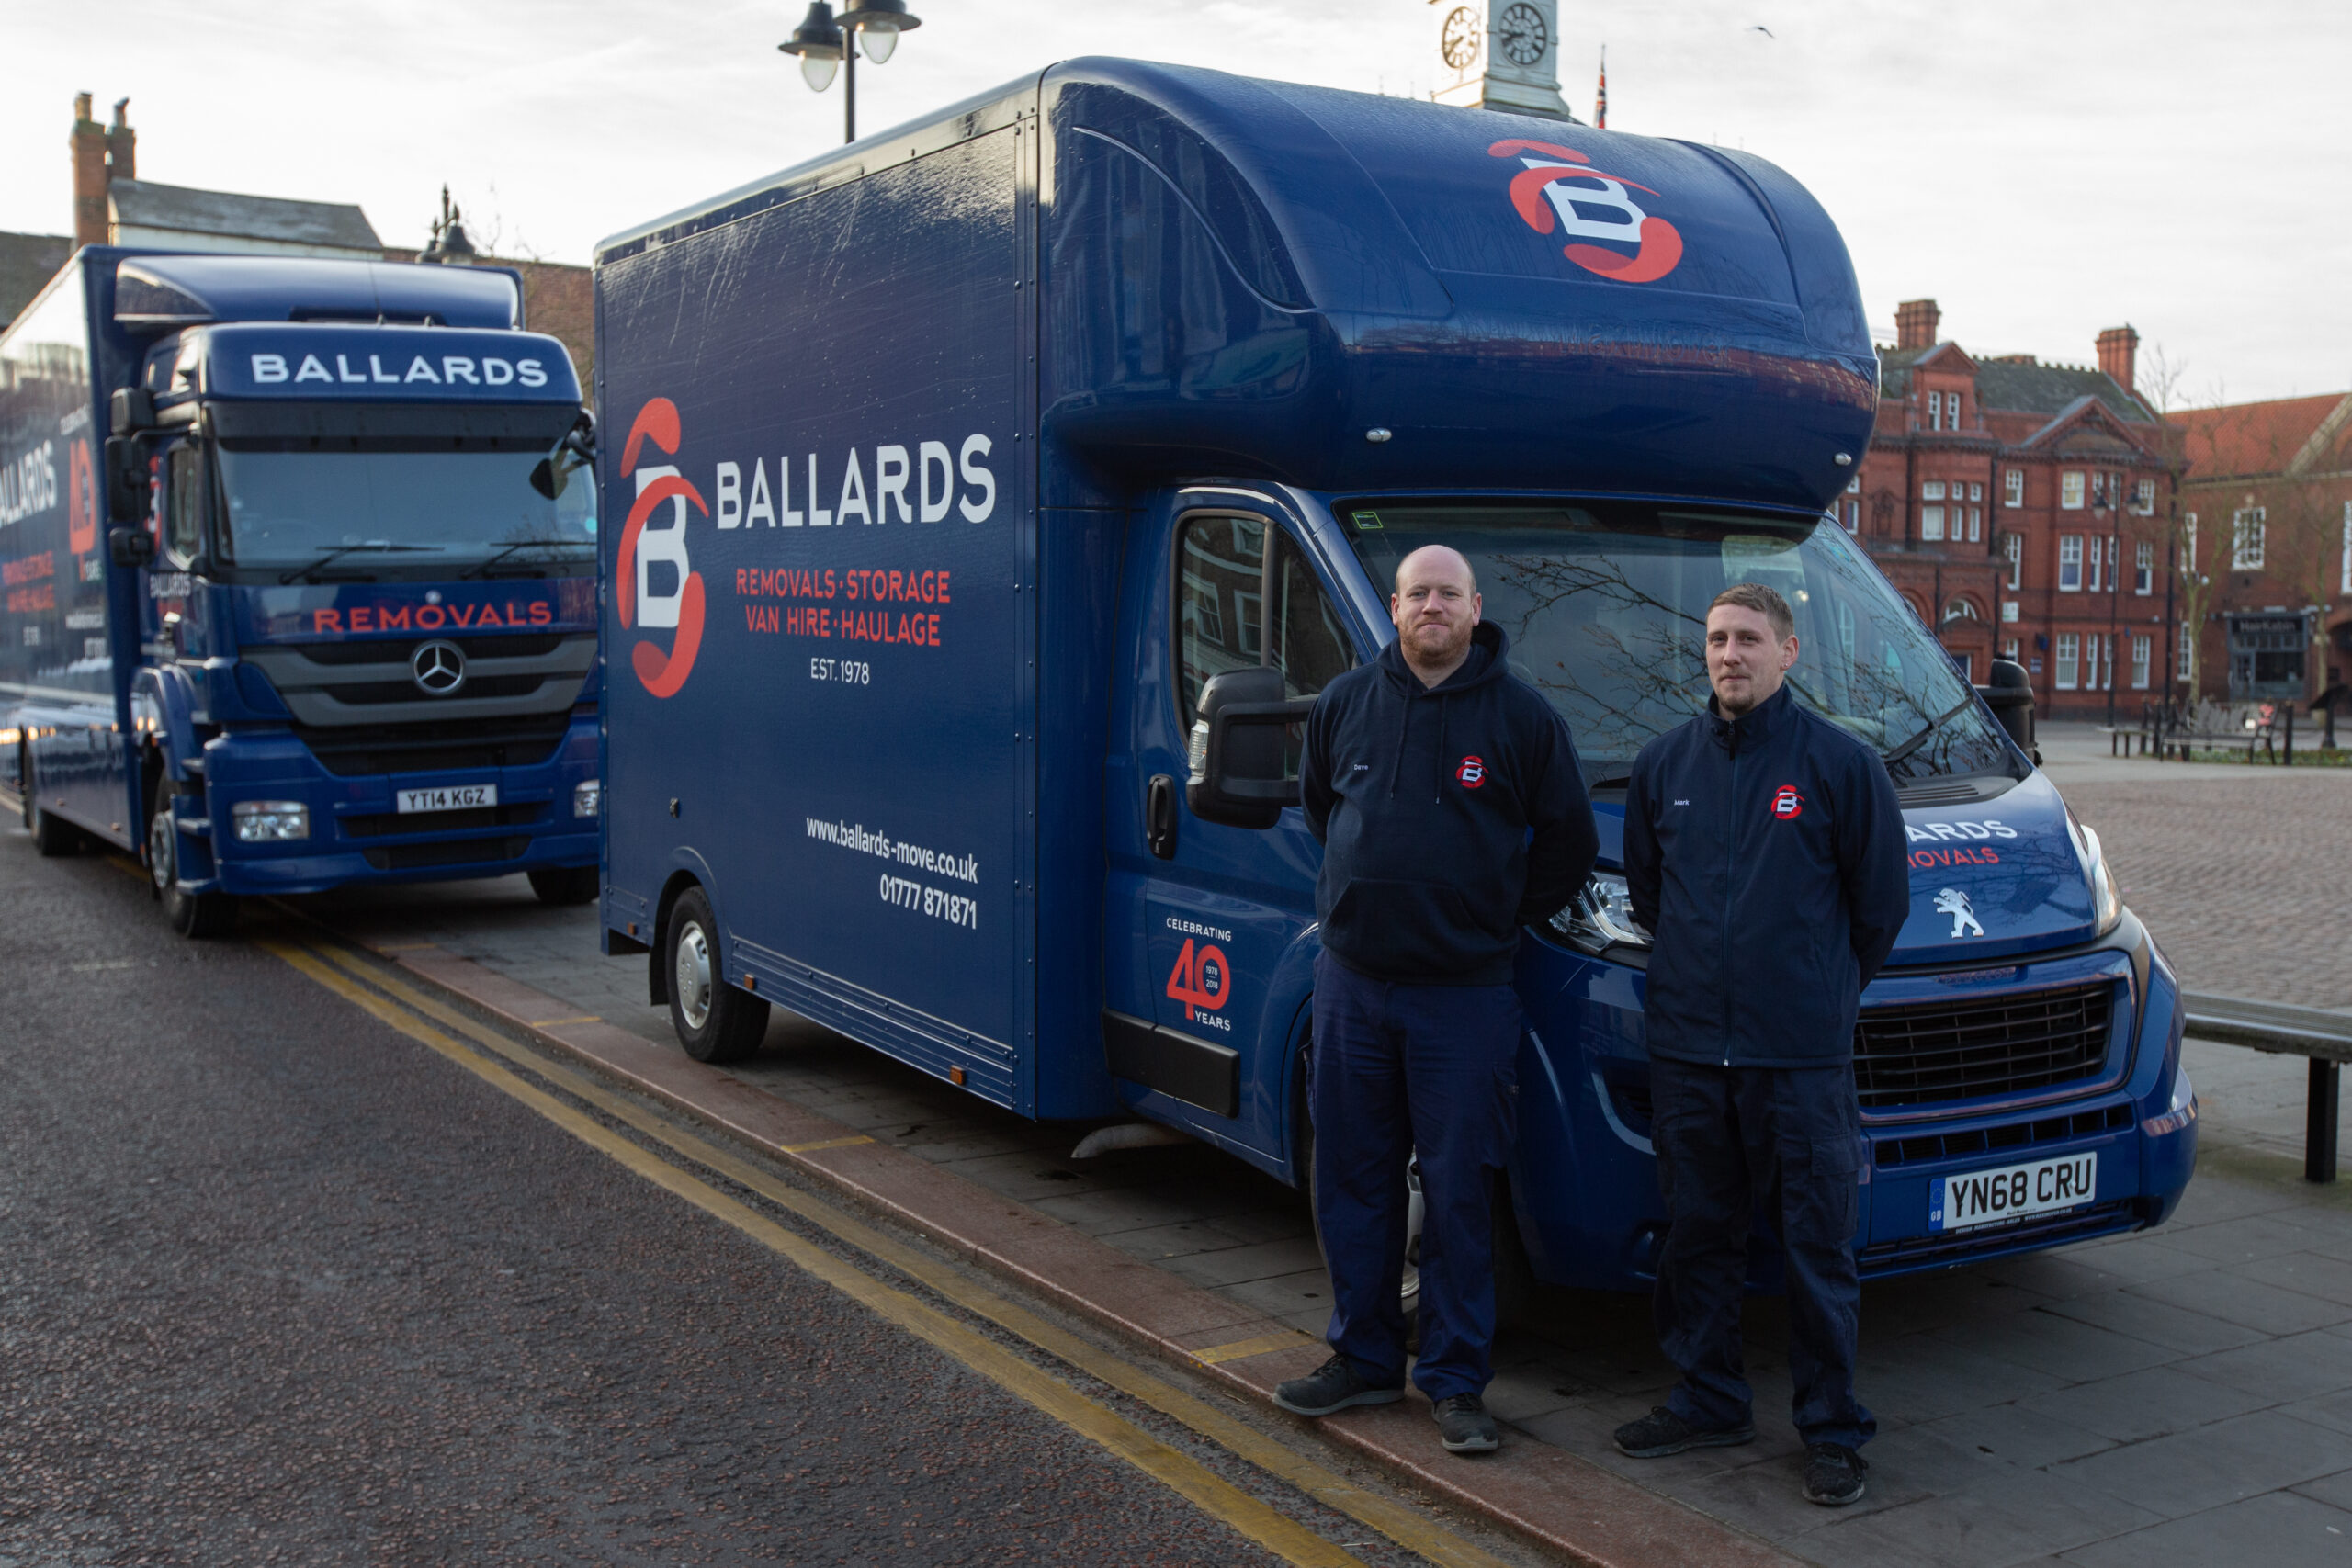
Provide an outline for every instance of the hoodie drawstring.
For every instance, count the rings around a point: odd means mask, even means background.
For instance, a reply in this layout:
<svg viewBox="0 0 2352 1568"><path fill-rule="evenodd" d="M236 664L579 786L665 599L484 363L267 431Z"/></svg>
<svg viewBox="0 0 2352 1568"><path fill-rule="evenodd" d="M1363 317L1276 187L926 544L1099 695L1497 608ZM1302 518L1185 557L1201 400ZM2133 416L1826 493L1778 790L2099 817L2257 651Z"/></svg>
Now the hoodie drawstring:
<svg viewBox="0 0 2352 1568"><path fill-rule="evenodd" d="M1414 694L1408 692L1400 708L1399 734L1392 753L1392 772L1388 793L1390 798L1395 799L1401 766L1401 761L1409 727L1409 716Z"/></svg>
<svg viewBox="0 0 2352 1568"><path fill-rule="evenodd" d="M1444 754L1446 749L1447 721L1450 695L1441 693L1439 696L1440 711L1440 729L1436 757L1436 775L1433 804L1442 804L1445 772Z"/></svg>

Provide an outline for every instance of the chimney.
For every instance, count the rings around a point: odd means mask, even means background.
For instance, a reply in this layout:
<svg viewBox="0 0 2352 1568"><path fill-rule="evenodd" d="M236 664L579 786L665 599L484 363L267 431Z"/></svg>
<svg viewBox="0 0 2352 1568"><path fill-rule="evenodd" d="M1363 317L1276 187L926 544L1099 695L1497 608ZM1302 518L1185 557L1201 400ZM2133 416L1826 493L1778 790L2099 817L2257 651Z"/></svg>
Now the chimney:
<svg viewBox="0 0 2352 1568"><path fill-rule="evenodd" d="M111 123L106 132L109 180L135 180L135 131L127 124L127 107L129 97L115 101Z"/></svg>
<svg viewBox="0 0 2352 1568"><path fill-rule="evenodd" d="M75 95L75 119L70 139L74 173L74 241L76 247L107 243L109 216L107 194L108 180L107 131L92 118L93 97L87 92Z"/></svg>
<svg viewBox="0 0 2352 1568"><path fill-rule="evenodd" d="M2133 392L2135 385L2136 350L2140 338L2135 330L2128 325L2106 330L2098 336L2097 344L2099 369L2117 382L2126 392Z"/></svg>
<svg viewBox="0 0 2352 1568"><path fill-rule="evenodd" d="M1897 350L1925 350L1936 344L1940 312L1934 299L1929 299L1902 302L1897 306Z"/></svg>

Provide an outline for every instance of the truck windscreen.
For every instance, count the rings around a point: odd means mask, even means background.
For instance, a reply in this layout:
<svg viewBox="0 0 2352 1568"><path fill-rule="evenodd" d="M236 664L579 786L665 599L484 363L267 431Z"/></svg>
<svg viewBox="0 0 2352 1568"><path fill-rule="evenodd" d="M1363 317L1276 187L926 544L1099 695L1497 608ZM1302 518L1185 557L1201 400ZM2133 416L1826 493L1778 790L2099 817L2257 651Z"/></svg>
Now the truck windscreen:
<svg viewBox="0 0 2352 1568"><path fill-rule="evenodd" d="M1374 505L1339 509L1367 573L1385 592L1402 558L1426 544L1450 545L1471 561L1483 598L1483 616L1508 633L1512 661L1567 717L1593 785L1621 784L1643 743L1703 710L1710 690L1703 655L1709 603L1726 586L1749 581L1775 588L1792 609L1800 654L1787 678L1797 700L1880 750L1899 784L1934 775L2008 773L2010 752L1950 657L1838 526L1626 503L1546 507Z"/></svg>
<svg viewBox="0 0 2352 1568"><path fill-rule="evenodd" d="M350 580L392 571L403 575L547 575L594 570L597 523L596 493L591 471L567 451L537 439L474 437L455 444L448 438L229 437L218 444L221 496L217 555L223 564L248 570Z"/></svg>

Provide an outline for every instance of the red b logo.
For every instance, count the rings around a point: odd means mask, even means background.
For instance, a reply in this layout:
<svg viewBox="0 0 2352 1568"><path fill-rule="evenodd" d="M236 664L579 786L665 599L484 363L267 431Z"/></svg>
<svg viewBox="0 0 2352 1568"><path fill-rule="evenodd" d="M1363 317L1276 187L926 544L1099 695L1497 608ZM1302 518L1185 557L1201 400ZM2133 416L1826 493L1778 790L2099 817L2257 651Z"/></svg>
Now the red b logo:
<svg viewBox="0 0 2352 1568"><path fill-rule="evenodd" d="M1792 785L1782 785L1776 791L1771 805L1771 811L1774 817L1781 819L1792 819L1801 816L1803 808L1803 797Z"/></svg>
<svg viewBox="0 0 2352 1568"><path fill-rule="evenodd" d="M1456 778L1466 788L1476 789L1484 783L1486 765L1481 758L1473 755L1464 757L1458 765Z"/></svg>
<svg viewBox="0 0 2352 1568"><path fill-rule="evenodd" d="M702 579L689 565L686 538L687 503L708 516L708 508L694 486L672 465L639 465L640 450L649 441L665 455L676 455L681 438L679 413L670 400L655 397L639 411L624 447L620 468L622 477L636 477L638 494L622 529L613 582L618 619L623 628L671 629L673 642L666 654L651 641L639 640L632 647L630 664L641 682L653 696L665 699L679 692L692 670L704 629L705 605ZM668 563L674 577L666 592L656 592L647 568ZM649 527L655 512L668 502L672 520L667 528Z"/></svg>

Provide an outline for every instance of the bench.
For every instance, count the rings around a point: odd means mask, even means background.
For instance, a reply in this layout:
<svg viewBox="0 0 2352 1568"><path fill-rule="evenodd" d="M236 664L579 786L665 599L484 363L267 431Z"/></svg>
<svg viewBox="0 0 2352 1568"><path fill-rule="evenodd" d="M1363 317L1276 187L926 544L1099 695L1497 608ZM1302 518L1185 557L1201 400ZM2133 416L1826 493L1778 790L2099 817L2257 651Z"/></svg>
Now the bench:
<svg viewBox="0 0 2352 1568"><path fill-rule="evenodd" d="M2186 1038L2278 1054L2303 1055L2310 1060L2306 1128L2305 1179L2324 1184L2336 1179L2338 1133L2338 1094L2342 1064L2352 1059L2352 1014L2194 992L2184 994Z"/></svg>

